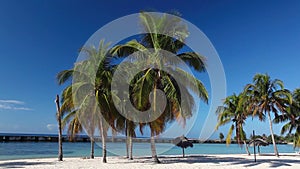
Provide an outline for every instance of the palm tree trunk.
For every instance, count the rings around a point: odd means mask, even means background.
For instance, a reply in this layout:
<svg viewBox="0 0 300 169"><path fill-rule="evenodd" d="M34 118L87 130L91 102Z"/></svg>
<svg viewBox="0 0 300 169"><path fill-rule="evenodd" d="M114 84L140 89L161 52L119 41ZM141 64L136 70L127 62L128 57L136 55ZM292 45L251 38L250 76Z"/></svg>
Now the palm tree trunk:
<svg viewBox="0 0 300 169"><path fill-rule="evenodd" d="M129 138L128 133L129 135L128 128L129 127L126 127L126 158L129 158Z"/></svg>
<svg viewBox="0 0 300 169"><path fill-rule="evenodd" d="M132 136L129 136L129 154L130 152L129 156L129 160L133 160L133 149Z"/></svg>
<svg viewBox="0 0 300 169"><path fill-rule="evenodd" d="M107 154L106 147L106 137L103 137L102 140L102 151L103 159L103 163L107 163L107 159L106 158Z"/></svg>
<svg viewBox="0 0 300 169"><path fill-rule="evenodd" d="M236 130L236 140L239 145L240 146L241 146L241 142L240 129L240 125L239 127L238 122L235 122Z"/></svg>
<svg viewBox="0 0 300 169"><path fill-rule="evenodd" d="M127 140L126 145L127 143L126 147L127 145L127 158L129 158L129 160L133 160L133 148L132 135L130 131L130 127L127 127L131 124L130 122L126 120L126 130Z"/></svg>
<svg viewBox="0 0 300 169"><path fill-rule="evenodd" d="M155 163L160 163L160 162L157 156L155 144L155 139L153 134L151 131L151 147L152 157Z"/></svg>
<svg viewBox="0 0 300 169"><path fill-rule="evenodd" d="M59 146L58 155L58 161L63 161L63 155L62 140L62 128L61 115L61 111L59 103L59 95L56 95L56 101L55 99L57 109L57 113L58 129L59 130L58 137L58 142Z"/></svg>
<svg viewBox="0 0 300 169"><path fill-rule="evenodd" d="M106 132L103 130L105 130L103 124L102 118L101 116L100 123L100 129L102 140L101 138L102 142L102 153L103 163L107 163L106 156L107 152L106 151Z"/></svg>
<svg viewBox="0 0 300 169"><path fill-rule="evenodd" d="M129 136L126 136L126 158L129 158Z"/></svg>
<svg viewBox="0 0 300 169"><path fill-rule="evenodd" d="M90 158L93 159L94 159L94 145L95 141L94 143L94 138L93 135L90 139L91 144L91 148L90 152L91 150Z"/></svg>
<svg viewBox="0 0 300 169"><path fill-rule="evenodd" d="M115 141L115 137L117 133L116 134L116 130L112 129L112 135L111 139L112 137L111 142L114 142Z"/></svg>
<svg viewBox="0 0 300 169"><path fill-rule="evenodd" d="M251 155L249 151L248 146L245 140L243 140L245 147L245 149L248 155Z"/></svg>
<svg viewBox="0 0 300 169"><path fill-rule="evenodd" d="M275 140L273 130L272 122L270 114L270 112L267 112L269 123L271 135L272 140L274 148L274 152L277 157L279 157L279 155Z"/></svg>

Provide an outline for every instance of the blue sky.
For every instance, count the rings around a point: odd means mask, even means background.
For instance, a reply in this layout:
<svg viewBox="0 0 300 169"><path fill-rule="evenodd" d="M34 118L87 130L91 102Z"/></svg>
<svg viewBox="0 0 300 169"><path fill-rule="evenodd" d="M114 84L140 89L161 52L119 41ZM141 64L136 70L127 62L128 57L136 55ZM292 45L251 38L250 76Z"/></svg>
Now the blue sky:
<svg viewBox="0 0 300 169"><path fill-rule="evenodd" d="M86 1L30 0L26 1L8 0L2 0L0 7L0 49L1 53L0 70L1 75L0 88L0 132L43 133L56 133L55 107L54 100L56 94L61 92L62 88L55 82L55 77L58 72L65 69L71 68L77 57L77 51L94 32L111 21L123 16L145 10L155 10L159 12L166 12L174 10L179 11L183 18L191 22L201 29L211 41L219 54L225 70L227 82L227 94L241 91L245 84L250 83L255 73L268 73L273 78L279 78L285 82L285 87L292 90L300 86L299 66L300 60L299 54L300 44L300 1L285 2L281 1L253 1L249 2L233 1L202 1L188 2L168 0L164 1L109 1L103 2L90 0ZM249 120L246 127L249 133L254 129L259 133L269 134L269 129L267 124ZM275 126L275 132L279 134L280 126ZM198 132L194 126L191 136ZM225 133L228 129L224 127L220 130Z"/></svg>

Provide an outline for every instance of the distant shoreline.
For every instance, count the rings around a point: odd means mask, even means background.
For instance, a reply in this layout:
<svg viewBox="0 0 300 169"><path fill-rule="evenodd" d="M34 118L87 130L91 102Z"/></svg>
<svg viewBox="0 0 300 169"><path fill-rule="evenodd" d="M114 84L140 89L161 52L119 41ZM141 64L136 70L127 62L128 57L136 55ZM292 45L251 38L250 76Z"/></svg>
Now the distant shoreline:
<svg viewBox="0 0 300 169"><path fill-rule="evenodd" d="M29 134L9 133L0 133L0 143L3 142L58 142L58 135L52 134ZM204 141L197 139L190 138L189 140L193 143L199 143L220 144L226 144L226 143L223 139L223 141L217 139L213 140L208 140ZM72 142L90 142L89 136L85 135L79 135L74 138ZM125 142L127 138L123 137L108 137L106 142ZM133 138L133 142L142 143L146 143L150 142L150 138L143 137L139 137L137 138ZM156 141L158 143L173 143L174 139L170 138L157 138ZM63 135L63 142L70 142L67 135ZM96 142L97 141L101 141L101 137L95 137ZM232 139L231 144L237 144L237 141L233 140ZM283 142L279 142L276 144L287 144L289 143Z"/></svg>

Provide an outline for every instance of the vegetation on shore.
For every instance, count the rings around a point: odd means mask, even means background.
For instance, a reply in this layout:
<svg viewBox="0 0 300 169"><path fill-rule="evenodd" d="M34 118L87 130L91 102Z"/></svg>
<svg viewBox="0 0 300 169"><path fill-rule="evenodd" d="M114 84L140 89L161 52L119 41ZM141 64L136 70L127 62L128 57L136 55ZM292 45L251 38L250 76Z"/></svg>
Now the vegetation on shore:
<svg viewBox="0 0 300 169"><path fill-rule="evenodd" d="M238 95L234 94L226 98L223 102L223 106L220 106L217 111L218 117L218 122L216 129L221 126L230 123L232 123L226 138L226 143L230 145L233 131L235 128L235 137L239 145L243 139L245 145L246 147L246 134L243 128L246 118L257 118L261 121L268 119L271 134L269 137L263 136L255 136L273 143L275 156L279 156L279 153L277 149L276 142L293 141L295 147L300 147L300 108L300 89L297 89L293 92L285 89L282 81L278 79L272 80L268 74L256 74L253 79L253 83L246 85L243 91ZM285 138L275 135L273 131L273 123L280 123L283 122L287 122L282 128L281 134L288 133L288 134ZM271 114L271 113L273 113L273 120Z"/></svg>

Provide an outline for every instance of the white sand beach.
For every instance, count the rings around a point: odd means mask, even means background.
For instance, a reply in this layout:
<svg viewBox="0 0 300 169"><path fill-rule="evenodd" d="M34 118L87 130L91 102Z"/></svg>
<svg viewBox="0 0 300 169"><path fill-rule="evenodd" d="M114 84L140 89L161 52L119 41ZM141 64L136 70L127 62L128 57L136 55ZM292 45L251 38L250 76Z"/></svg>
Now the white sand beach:
<svg viewBox="0 0 300 169"><path fill-rule="evenodd" d="M74 169L92 169L96 168L115 169L137 169L144 168L142 169L153 168L163 169L176 168L193 168L197 169L203 168L207 169L222 168L231 169L240 168L275 168L300 169L300 155L292 154L282 154L279 158L272 155L263 155L257 156L257 163L254 162L254 157L245 155L230 154L228 155L190 155L183 159L181 156L161 156L160 159L163 164L154 164L150 157L138 157L133 160L129 160L122 157L108 157L108 163L103 164L100 157L93 159L71 158L64 158L64 162L58 162L56 158L32 159L9 160L5 161L0 161L0 168L24 168L47 169L55 169L59 168Z"/></svg>

